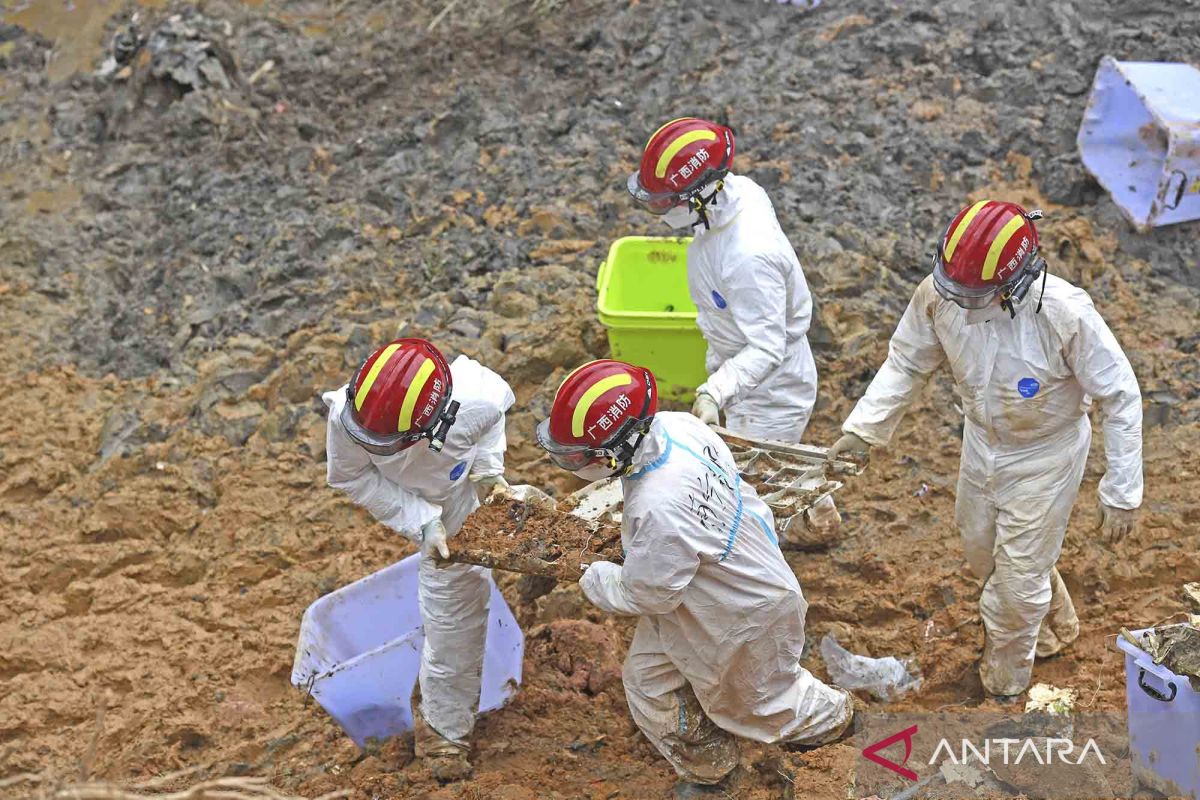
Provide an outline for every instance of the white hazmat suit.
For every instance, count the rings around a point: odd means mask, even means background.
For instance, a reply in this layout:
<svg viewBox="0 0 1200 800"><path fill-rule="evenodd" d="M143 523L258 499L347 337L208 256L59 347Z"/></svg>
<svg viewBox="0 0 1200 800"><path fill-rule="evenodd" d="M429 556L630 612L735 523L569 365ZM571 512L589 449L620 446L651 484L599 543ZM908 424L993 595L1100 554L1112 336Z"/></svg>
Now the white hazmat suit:
<svg viewBox="0 0 1200 800"><path fill-rule="evenodd" d="M967 312L939 296L930 276L919 285L890 342L889 356L842 428L873 445L886 445L929 375L945 361L952 371L965 418L956 514L967 561L985 583L980 603L987 638L980 670L984 688L994 695L1017 695L1029 686L1035 653L1047 656L1076 638L1079 625L1071 600L1055 567L1088 454L1092 430L1086 413L1094 400L1102 413L1107 470L1098 490L1103 504L1134 510L1142 501L1141 402L1139 386L1126 356L1085 292L1049 274L1040 313L1036 313L1036 285L1013 318L997 307L981 315L992 319L969 325Z"/></svg>
<svg viewBox="0 0 1200 800"><path fill-rule="evenodd" d="M771 511L739 477L733 458L723 441L702 422L688 414L664 412L657 414L634 459L632 474L622 480L624 507L622 524L623 566L601 561L587 569L580 584L587 598L604 611L641 616L623 670L627 700L636 724L685 780L710 784L718 781L737 764L736 735L767 743L786 741L817 745L837 737L853 716L848 693L822 683L801 666L807 605L795 576L777 546Z"/></svg>
<svg viewBox="0 0 1200 800"><path fill-rule="evenodd" d="M736 433L752 437L799 443L816 400L817 372L807 338L812 312L812 300L799 260L777 221L771 202L763 189L747 177L729 174L724 180L724 188L706 208L710 230L697 225L688 252L688 281L690 295L698 310L697 323L707 343L707 380L698 390L710 394L725 412L728 427Z"/></svg>
<svg viewBox="0 0 1200 800"><path fill-rule="evenodd" d="M461 405L441 452L433 452L424 440L392 456L376 456L356 445L343 428L339 416L346 401L345 387L322 395L329 409L327 432L327 478L330 485L347 493L355 503L367 509L377 521L418 543L423 525L439 517L452 537L480 503L475 484L469 479L503 474L506 443L504 416L516 398L502 377L463 355L451 363L452 399ZM423 555L419 570L419 599L425 637L419 676L422 718L443 738L465 750L478 707L491 582L490 570L461 563L437 567L432 558Z"/></svg>

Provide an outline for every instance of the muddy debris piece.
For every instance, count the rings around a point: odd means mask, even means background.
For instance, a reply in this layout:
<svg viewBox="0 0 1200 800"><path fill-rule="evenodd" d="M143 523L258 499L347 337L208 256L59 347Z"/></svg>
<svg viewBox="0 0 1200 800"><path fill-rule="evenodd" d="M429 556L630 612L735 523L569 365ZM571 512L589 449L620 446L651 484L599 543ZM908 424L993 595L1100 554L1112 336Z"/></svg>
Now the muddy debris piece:
<svg viewBox="0 0 1200 800"><path fill-rule="evenodd" d="M582 574L582 565L601 560L621 563L620 530L610 526L594 527L583 520L540 504L513 500L482 506L467 519L459 533L449 541L450 562L476 564L493 568L566 581L578 581Z"/></svg>

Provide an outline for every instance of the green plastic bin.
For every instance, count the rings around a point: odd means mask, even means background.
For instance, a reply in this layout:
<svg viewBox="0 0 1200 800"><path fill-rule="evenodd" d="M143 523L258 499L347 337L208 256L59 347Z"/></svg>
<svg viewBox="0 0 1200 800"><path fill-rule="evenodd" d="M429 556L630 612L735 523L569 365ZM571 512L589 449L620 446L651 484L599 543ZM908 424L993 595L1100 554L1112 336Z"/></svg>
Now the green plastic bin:
<svg viewBox="0 0 1200 800"><path fill-rule="evenodd" d="M705 360L706 344L696 324L696 309L689 296L687 285L687 248L690 238L634 237L619 238L611 245L607 258L600 267L597 278L597 309L600 322L605 326L613 358L649 368L654 373L662 397L691 402L695 388L706 380Z"/></svg>

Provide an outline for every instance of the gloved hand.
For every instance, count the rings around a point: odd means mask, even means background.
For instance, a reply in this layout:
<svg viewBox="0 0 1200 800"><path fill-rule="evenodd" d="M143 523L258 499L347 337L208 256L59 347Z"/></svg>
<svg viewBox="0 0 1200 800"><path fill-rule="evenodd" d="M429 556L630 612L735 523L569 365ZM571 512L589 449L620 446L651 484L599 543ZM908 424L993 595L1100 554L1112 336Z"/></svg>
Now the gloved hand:
<svg viewBox="0 0 1200 800"><path fill-rule="evenodd" d="M846 433L837 440L827 453L827 459L834 460L857 454L868 455L870 445L860 437L851 433Z"/></svg>
<svg viewBox="0 0 1200 800"><path fill-rule="evenodd" d="M473 476L469 477L484 494L483 503L488 504L511 495L511 487L502 475L484 476Z"/></svg>
<svg viewBox="0 0 1200 800"><path fill-rule="evenodd" d="M719 407L714 398L705 392L698 392L690 413L707 425L719 425Z"/></svg>
<svg viewBox="0 0 1200 800"><path fill-rule="evenodd" d="M1123 509L1114 507L1101 503L1100 508L1101 515L1100 524L1102 536L1105 540L1111 543L1119 542L1127 535L1133 532L1136 527L1137 517L1137 509Z"/></svg>
<svg viewBox="0 0 1200 800"><path fill-rule="evenodd" d="M421 530L421 547L423 555L431 558L435 552L443 559L448 559L449 555L447 543L447 532L442 520L438 517L425 524Z"/></svg>

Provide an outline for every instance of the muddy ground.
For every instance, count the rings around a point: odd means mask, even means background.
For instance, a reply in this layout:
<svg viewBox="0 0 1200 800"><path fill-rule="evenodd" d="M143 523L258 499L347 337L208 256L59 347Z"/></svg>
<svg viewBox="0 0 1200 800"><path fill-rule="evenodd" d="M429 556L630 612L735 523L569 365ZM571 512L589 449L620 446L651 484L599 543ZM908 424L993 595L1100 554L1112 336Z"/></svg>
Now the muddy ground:
<svg viewBox="0 0 1200 800"><path fill-rule="evenodd" d="M182 768L176 787L209 775L260 774L290 792L311 795L347 787L359 798L640 798L666 795L673 777L628 720L618 674L630 626L589 609L569 587L527 603L508 590L527 633L526 682L516 702L479 724L473 781L441 789L398 752L363 754L288 680L300 615L315 598L397 560L410 548L324 485L322 391L340 385L370 348L404 332L480 359L511 381L519 399L509 422L510 478L564 491L571 487L538 459L530 435L564 369L607 351L593 313L595 268L616 236L667 231L627 203L623 185L643 138L663 119L690 113L726 118L739 130L738 168L769 189L818 300L811 338L823 379L809 440L826 444L886 353L886 341L947 218L968 199L1002 196L1046 209L1041 229L1053 271L1086 287L1128 351L1145 393L1146 497L1140 533L1114 548L1094 536L1095 485L1104 467L1098 436L1060 567L1079 607L1084 633L1070 653L1038 666L1034 679L1077 688L1087 709L1123 708L1123 676L1114 634L1173 617L1179 583L1200 578L1200 329L1200 239L1196 223L1137 234L1081 167L1073 143L1094 67L1104 53L1135 60L1189 60L1200 32L1196 2L949 2L923 7L880 0L829 0L813 13L765 2L600 2L459 4L429 29L441 3L257 0L133 6L117 0L3 0L0 57L0 449L0 780L31 771L48 781L93 776L127 784ZM846 535L831 549L791 557L809 599L811 641L830 630L857 652L915 656L926 675L923 689L896 709L987 708L973 667L983 637L974 613L979 582L965 568L952 522L959 429L949 376L938 376L892 446L840 495ZM196 88L154 78L144 57L109 78L92 77L109 39L137 11L144 32L173 12L184 13L227 79ZM846 797L856 751L844 744L804 757L792 778L801 797ZM777 797L783 789L772 750L747 747L745 797ZM0 791L29 796L30 783Z"/></svg>

